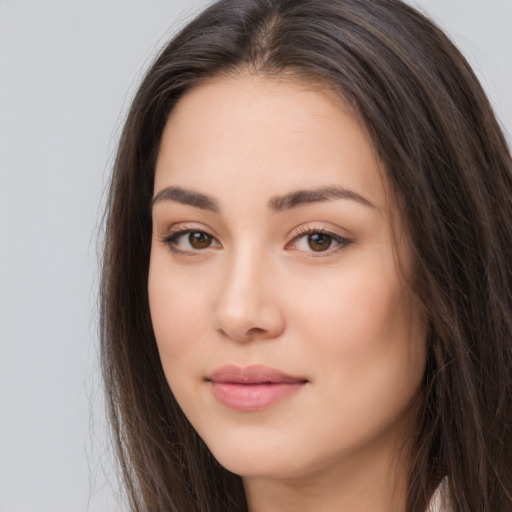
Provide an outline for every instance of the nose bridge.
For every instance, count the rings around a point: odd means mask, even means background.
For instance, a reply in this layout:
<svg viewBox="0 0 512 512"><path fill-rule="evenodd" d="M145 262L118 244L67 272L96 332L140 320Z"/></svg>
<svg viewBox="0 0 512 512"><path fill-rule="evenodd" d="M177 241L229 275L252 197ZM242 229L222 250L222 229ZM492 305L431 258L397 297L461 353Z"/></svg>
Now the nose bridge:
<svg viewBox="0 0 512 512"><path fill-rule="evenodd" d="M213 321L214 327L229 337L239 341L247 341L251 339L275 337L283 330L283 319L271 287L275 285L273 278L275 274L271 257L253 242L241 243L226 257L225 268L215 308Z"/></svg>

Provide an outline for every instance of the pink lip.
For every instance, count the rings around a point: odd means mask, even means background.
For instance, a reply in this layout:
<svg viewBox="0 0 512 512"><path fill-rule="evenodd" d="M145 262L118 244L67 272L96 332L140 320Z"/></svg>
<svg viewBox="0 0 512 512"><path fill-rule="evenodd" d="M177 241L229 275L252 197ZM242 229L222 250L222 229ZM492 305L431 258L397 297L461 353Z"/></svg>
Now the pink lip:
<svg viewBox="0 0 512 512"><path fill-rule="evenodd" d="M247 412L260 410L270 406L299 390L308 381L304 378L291 376L275 369L259 365L240 367L232 365L228 365L218 369L207 379L211 384L214 396L220 403L234 410Z"/></svg>

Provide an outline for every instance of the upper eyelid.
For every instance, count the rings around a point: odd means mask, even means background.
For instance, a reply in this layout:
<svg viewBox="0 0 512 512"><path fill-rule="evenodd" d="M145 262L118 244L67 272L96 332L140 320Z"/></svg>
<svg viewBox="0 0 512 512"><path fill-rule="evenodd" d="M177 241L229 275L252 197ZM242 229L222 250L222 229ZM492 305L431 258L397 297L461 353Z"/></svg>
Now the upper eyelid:
<svg viewBox="0 0 512 512"><path fill-rule="evenodd" d="M192 232L204 232L218 240L218 235L211 229L203 224L190 222L179 222L166 228L165 232L169 235L171 235L183 232L183 233Z"/></svg>
<svg viewBox="0 0 512 512"><path fill-rule="evenodd" d="M336 230L320 226L315 226L308 223L306 224L302 224L294 228L288 233L288 237L295 238L295 237L312 233L320 233L329 234L343 238L347 238L349 237L336 232ZM167 231L171 234L182 232L191 232L198 231L204 232L218 239L218 236L214 230L202 224L184 222L180 222L168 227Z"/></svg>
<svg viewBox="0 0 512 512"><path fill-rule="evenodd" d="M353 240L345 236L341 235L329 230L319 229L313 229L298 234L293 237L287 244L287 246L304 237L313 234L318 233L329 236L340 244L347 245L353 243Z"/></svg>
<svg viewBox="0 0 512 512"><path fill-rule="evenodd" d="M351 240L351 236L342 234L334 228L330 228L323 226L314 225L314 223L306 223L299 226L291 230L288 236L290 236L292 240L304 235L307 235L313 233L320 233L334 236L335 237L342 238L347 240Z"/></svg>

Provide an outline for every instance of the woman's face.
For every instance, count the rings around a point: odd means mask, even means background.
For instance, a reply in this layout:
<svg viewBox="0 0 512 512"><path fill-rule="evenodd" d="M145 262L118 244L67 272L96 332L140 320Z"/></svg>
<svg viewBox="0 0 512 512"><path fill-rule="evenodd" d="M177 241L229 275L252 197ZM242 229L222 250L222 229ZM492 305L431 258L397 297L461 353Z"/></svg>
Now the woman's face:
<svg viewBox="0 0 512 512"><path fill-rule="evenodd" d="M350 470L355 460L367 467L378 460L389 460L413 425L413 400L419 389L425 365L425 325L407 297L395 265L391 227L392 206L387 199L381 169L361 125L332 93L308 89L305 85L254 76L215 79L188 92L177 104L164 131L156 167L153 207L153 233L149 278L149 297L153 325L163 368L173 394L189 420L220 463L233 472L249 478L298 478L316 474ZM407 246L396 248L407 268Z"/></svg>

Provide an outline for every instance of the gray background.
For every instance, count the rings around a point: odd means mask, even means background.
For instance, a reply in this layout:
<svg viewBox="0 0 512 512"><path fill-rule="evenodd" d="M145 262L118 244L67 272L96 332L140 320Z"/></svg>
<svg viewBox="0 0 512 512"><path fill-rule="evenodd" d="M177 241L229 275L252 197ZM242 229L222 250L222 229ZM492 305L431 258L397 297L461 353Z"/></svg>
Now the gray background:
<svg viewBox="0 0 512 512"><path fill-rule="evenodd" d="M81 0L0 0L0 467L0 512L113 512L127 508L115 503L116 485L105 427L97 358L97 325L96 294L98 278L96 244L102 197L123 117L142 71L168 36L192 17L207 0ZM512 0L410 0L426 11L448 31L477 71L506 131L512 133L512 50Z"/></svg>

